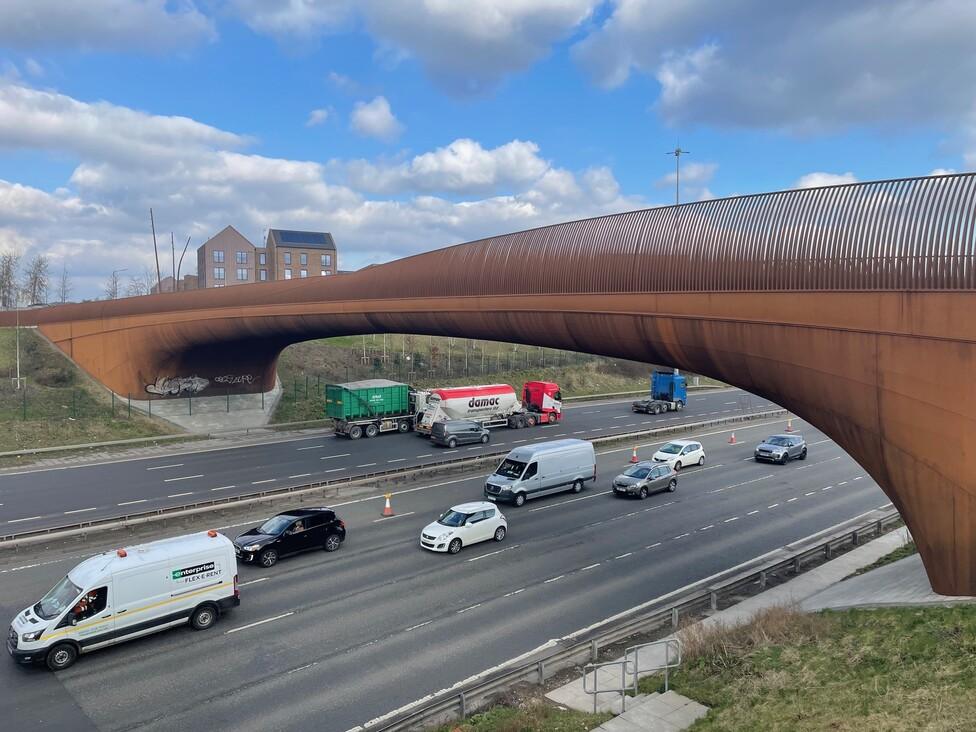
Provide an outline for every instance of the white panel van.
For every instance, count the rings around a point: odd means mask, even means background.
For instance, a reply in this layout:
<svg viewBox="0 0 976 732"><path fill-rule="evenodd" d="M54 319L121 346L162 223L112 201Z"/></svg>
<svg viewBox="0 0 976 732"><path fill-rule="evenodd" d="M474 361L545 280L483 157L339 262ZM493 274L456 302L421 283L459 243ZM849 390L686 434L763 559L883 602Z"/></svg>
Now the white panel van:
<svg viewBox="0 0 976 732"><path fill-rule="evenodd" d="M39 601L16 616L8 632L7 649L15 661L26 664L45 664L54 672L71 666L80 654L185 623L198 630L209 628L216 622L221 612L240 603L235 552L232 542L225 536L212 530L103 553L85 560L73 569Z"/></svg>
<svg viewBox="0 0 976 732"><path fill-rule="evenodd" d="M564 439L524 446L512 450L486 482L483 495L489 500L510 502L519 507L528 499L568 490L578 492L582 490L585 483L596 479L596 466L595 451L591 442L577 439Z"/></svg>

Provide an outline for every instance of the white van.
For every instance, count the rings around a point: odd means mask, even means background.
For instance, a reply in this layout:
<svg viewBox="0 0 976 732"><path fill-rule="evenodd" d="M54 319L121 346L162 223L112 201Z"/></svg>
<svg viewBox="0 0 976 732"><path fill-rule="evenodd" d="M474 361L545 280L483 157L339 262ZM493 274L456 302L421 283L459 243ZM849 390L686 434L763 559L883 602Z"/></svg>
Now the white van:
<svg viewBox="0 0 976 732"><path fill-rule="evenodd" d="M54 672L71 666L80 654L185 623L198 630L207 629L215 623L221 611L240 604L234 544L225 536L211 530L103 553L85 560L77 566L38 602L16 616L8 631L7 648L14 660L25 664L44 663Z"/></svg>
<svg viewBox="0 0 976 732"><path fill-rule="evenodd" d="M563 439L530 445L513 449L486 482L483 495L489 500L510 502L517 506L522 506L527 499L567 490L581 491L586 481L596 481L596 464L595 453L592 443L577 439Z"/></svg>

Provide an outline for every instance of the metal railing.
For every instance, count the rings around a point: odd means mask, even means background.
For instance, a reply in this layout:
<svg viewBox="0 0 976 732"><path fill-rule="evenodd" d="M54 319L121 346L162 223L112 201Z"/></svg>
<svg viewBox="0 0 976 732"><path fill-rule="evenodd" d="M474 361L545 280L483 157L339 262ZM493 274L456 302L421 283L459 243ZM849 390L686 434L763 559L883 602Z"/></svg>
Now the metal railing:
<svg viewBox="0 0 976 732"><path fill-rule="evenodd" d="M746 587L765 588L770 577L798 573L812 560L829 557L833 551L846 544L857 546L865 536L880 534L888 526L901 520L896 510L882 514L879 510L876 517L853 528L849 526L837 530L808 546L792 551L782 550L779 556L719 582L699 583L676 598L667 595L654 605L636 610L628 616L610 621L577 637L568 637L530 661L504 668L478 680L439 694L422 705L385 716L361 727L370 732L396 732L424 729L428 726L454 720L484 707L509 688L523 681L540 683L562 670L576 665L597 663L599 649L640 633L652 632L669 626L672 631L677 630L681 617L709 610L714 606L717 598L737 596Z"/></svg>
<svg viewBox="0 0 976 732"><path fill-rule="evenodd" d="M621 697L621 712L626 711L626 693L629 689L630 685L626 678L628 671L629 662L625 659L623 660L585 665L582 679L584 692L593 696L593 713L597 714L598 702L598 695L606 693L619 693ZM601 689L599 685L600 669L613 666L620 666L620 687ZM591 671L593 675L594 683L592 690L587 685L587 680Z"/></svg>
<svg viewBox="0 0 976 732"><path fill-rule="evenodd" d="M670 669L679 667L681 660L681 643L679 638L668 638L638 645L625 649L624 658L629 663L631 654L633 654L633 687L635 696L638 692L638 681L641 673L649 673L664 670L664 689L666 693L669 689L669 673ZM642 668L640 664L640 651L664 646L665 663ZM670 655L674 649L674 658Z"/></svg>

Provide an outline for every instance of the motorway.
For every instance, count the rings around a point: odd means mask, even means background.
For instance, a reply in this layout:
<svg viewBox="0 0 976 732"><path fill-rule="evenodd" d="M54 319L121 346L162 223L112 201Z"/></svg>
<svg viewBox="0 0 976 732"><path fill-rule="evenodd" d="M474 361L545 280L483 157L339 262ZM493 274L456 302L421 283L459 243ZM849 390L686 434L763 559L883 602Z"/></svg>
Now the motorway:
<svg viewBox="0 0 976 732"><path fill-rule="evenodd" d="M163 457L122 459L90 464L0 473L0 536L177 506L318 481L361 476L387 469L402 468L499 451L530 442L563 437L594 438L775 408L768 401L738 390L727 389L692 394L685 411L655 416L632 413L629 399L581 404L567 407L561 423L520 430L495 429L490 445L441 449L415 433L382 435L356 441L322 434L214 450L192 450L168 453Z"/></svg>
<svg viewBox="0 0 976 732"><path fill-rule="evenodd" d="M483 475L445 479L396 494L394 518L381 519L376 499L356 498L333 504L349 528L348 540L336 554L314 552L283 560L271 570L241 566L242 604L204 634L181 628L93 653L59 674L0 663L0 716L11 729L133 730L226 729L248 731L317 729L342 732L581 628L886 504L886 497L863 470L822 433L796 420L810 447L809 459L784 466L755 463L750 457L756 440L783 427L781 419L772 424L736 425L737 445L728 445L728 427L697 432L708 454L706 466L681 472L677 491L639 500L618 499L608 492L610 480L628 463L629 448L599 451L598 481L579 495L562 494L503 509L510 522L507 540L470 546L456 556L428 553L419 547L419 530L448 505L481 497ZM10 617L53 585L80 557L64 558L38 550L38 555L6 558L0 566L0 610ZM232 537L246 526L222 527Z"/></svg>

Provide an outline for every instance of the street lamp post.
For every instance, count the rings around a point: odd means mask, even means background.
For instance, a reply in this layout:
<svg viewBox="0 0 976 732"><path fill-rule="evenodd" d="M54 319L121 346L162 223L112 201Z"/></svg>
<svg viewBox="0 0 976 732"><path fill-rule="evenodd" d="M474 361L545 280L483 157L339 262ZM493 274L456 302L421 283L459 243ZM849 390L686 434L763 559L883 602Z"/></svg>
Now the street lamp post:
<svg viewBox="0 0 976 732"><path fill-rule="evenodd" d="M679 193L680 171L680 156L686 154L690 154L690 151L683 150L677 145L676 148L672 151L667 152L666 154L675 156L676 168L676 177L675 200L676 206L679 202Z"/></svg>

